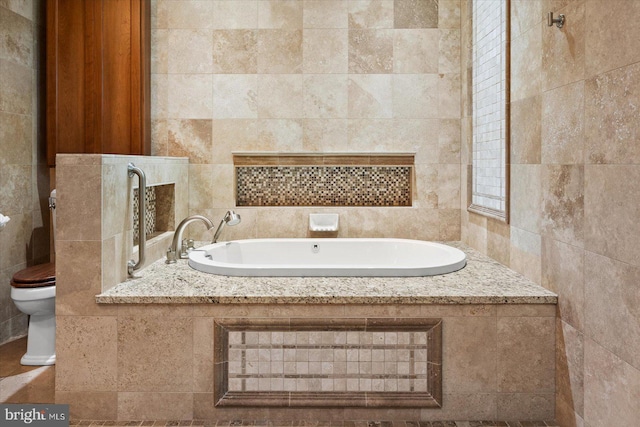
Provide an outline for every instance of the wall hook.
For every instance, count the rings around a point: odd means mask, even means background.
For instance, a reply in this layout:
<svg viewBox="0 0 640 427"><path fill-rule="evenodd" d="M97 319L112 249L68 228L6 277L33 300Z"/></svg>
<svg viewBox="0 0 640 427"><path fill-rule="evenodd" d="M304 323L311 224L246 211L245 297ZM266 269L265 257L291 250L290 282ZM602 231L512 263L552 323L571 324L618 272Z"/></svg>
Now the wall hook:
<svg viewBox="0 0 640 427"><path fill-rule="evenodd" d="M558 28L562 28L565 22L565 15L560 13L558 18L554 18L553 16L553 12L549 12L547 18L547 22L548 26L552 26L555 23Z"/></svg>

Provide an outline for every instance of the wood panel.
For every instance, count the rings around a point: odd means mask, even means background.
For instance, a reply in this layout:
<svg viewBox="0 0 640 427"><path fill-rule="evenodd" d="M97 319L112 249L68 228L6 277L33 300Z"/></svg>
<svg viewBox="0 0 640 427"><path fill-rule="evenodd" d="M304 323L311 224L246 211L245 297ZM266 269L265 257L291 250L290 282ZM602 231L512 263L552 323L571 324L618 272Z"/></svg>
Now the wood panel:
<svg viewBox="0 0 640 427"><path fill-rule="evenodd" d="M81 153L150 154L150 45L149 41L150 21L150 0L47 0L47 154L49 166L54 166L56 153Z"/></svg>

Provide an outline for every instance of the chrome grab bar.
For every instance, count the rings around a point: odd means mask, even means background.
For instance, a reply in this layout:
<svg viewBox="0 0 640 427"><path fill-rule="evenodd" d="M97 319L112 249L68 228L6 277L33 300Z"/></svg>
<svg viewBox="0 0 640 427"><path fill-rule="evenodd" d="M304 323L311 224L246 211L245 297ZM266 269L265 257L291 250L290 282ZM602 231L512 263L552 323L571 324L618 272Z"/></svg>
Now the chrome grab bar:
<svg viewBox="0 0 640 427"><path fill-rule="evenodd" d="M132 276L133 272L141 268L145 261L146 236L145 232L146 226L145 222L146 210L145 200L146 186L146 178L144 173L140 168L136 167L133 163L129 163L127 167L128 169L128 177L133 178L134 174L138 176L139 182L138 192L139 196L138 222L139 234L138 254L139 255L137 264L133 259L128 262L127 267L128 274Z"/></svg>

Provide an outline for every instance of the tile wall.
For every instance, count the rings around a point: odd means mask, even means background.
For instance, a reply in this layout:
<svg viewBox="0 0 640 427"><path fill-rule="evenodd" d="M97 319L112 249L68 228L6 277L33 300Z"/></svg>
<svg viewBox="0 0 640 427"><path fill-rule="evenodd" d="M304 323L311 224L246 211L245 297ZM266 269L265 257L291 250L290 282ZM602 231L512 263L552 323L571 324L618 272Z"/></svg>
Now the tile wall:
<svg viewBox="0 0 640 427"><path fill-rule="evenodd" d="M460 235L460 10L458 0L425 1L405 0L244 0L232 1L158 0L152 1L152 118L154 155L189 156L189 213L219 218L235 203L232 151L318 152L416 152L416 165L412 208L341 208L341 237L375 236L414 237L429 240L457 240ZM243 219L242 225L226 231L226 238L277 237L303 237L307 233L308 213L322 212L322 208L282 207L263 208L247 207L238 209Z"/></svg>
<svg viewBox="0 0 640 427"><path fill-rule="evenodd" d="M640 417L640 357L640 305L638 301L640 277L640 227L637 219L640 202L640 118L638 109L640 95L640 2L620 0L512 0L511 99L511 225L506 225L462 210L462 240L559 294L559 320L557 324L557 385L556 416L561 426L636 425ZM464 107L462 163L469 164L470 122L467 97L463 96ZM561 29L545 25L548 11L566 14L566 25ZM468 1L463 1L463 46L469 46ZM462 194L466 194L467 176L463 174Z"/></svg>
<svg viewBox="0 0 640 427"><path fill-rule="evenodd" d="M44 57L44 0L29 1L0 1L0 212L12 219L0 233L0 344L27 333L27 317L16 309L10 297L10 279L15 272L30 265L49 261L49 220L48 199L50 191L49 174L46 164L44 133Z"/></svg>

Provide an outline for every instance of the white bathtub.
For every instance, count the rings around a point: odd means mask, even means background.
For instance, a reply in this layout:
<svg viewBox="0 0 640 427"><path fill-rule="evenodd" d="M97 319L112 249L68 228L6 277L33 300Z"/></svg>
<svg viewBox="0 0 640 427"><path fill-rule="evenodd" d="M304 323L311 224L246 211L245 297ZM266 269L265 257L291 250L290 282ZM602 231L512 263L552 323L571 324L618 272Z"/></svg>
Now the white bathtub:
<svg viewBox="0 0 640 427"><path fill-rule="evenodd" d="M215 243L193 250L189 255L189 265L199 271L221 275L236 276L375 276L382 277L427 276L449 273L463 268L466 264L466 254L459 249L433 242L415 240L382 238L339 238L327 239L294 238L290 239L254 239Z"/></svg>

